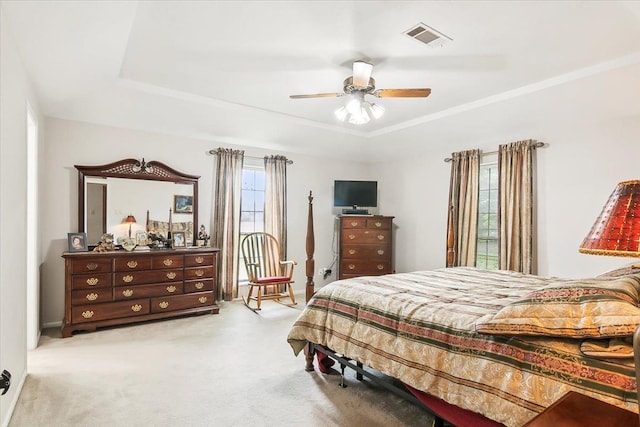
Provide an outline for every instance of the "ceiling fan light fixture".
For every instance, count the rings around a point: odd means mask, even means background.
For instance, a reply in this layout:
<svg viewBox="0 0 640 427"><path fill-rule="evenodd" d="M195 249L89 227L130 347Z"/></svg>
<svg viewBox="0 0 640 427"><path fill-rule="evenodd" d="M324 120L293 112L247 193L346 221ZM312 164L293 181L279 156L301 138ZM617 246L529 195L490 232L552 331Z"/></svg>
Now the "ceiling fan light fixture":
<svg viewBox="0 0 640 427"><path fill-rule="evenodd" d="M385 111L384 107L374 103L367 103L368 109L372 116L376 119L377 119L381 118Z"/></svg>
<svg viewBox="0 0 640 427"><path fill-rule="evenodd" d="M335 110L334 114L339 120L344 122L346 120L347 116L349 113L345 107L346 106L343 106Z"/></svg>

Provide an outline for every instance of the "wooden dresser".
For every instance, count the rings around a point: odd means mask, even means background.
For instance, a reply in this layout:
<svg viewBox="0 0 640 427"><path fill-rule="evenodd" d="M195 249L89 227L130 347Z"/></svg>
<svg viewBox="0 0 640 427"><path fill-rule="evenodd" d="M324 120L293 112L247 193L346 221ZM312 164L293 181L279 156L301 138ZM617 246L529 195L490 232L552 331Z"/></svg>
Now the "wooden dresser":
<svg viewBox="0 0 640 427"><path fill-rule="evenodd" d="M141 251L127 252L123 250L103 253L86 252L62 254L65 261L65 310L62 337L68 337L76 330L94 330L98 327L116 325L204 312L219 313L219 308L216 302L216 264L218 249L207 248L196 249Z"/></svg>
<svg viewBox="0 0 640 427"><path fill-rule="evenodd" d="M368 216L344 215L338 217L339 252L338 269L338 279L342 279L360 276L389 274L393 272L392 251L392 234L393 216Z"/></svg>

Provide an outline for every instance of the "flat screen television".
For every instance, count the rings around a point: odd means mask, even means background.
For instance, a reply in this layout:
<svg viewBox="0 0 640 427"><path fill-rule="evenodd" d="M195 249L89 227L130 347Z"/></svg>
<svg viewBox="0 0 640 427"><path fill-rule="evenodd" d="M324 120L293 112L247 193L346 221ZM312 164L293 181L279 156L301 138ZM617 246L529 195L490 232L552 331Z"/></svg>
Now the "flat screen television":
<svg viewBox="0 0 640 427"><path fill-rule="evenodd" d="M368 213L368 211L359 209L357 207L377 207L377 181L364 181L342 180L334 180L334 207L351 207L353 210L343 210L343 213Z"/></svg>

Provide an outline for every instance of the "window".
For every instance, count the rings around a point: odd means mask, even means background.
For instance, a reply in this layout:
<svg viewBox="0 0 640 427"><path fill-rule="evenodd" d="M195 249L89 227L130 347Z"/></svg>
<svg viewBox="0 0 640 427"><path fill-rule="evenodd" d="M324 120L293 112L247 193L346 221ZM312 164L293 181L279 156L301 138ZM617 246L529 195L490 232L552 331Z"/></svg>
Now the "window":
<svg viewBox="0 0 640 427"><path fill-rule="evenodd" d="M264 232L265 187L265 172L264 167L252 166L245 165L243 169L241 204L240 242L245 235L254 232ZM242 257L240 253L239 282L247 281L246 269Z"/></svg>
<svg viewBox="0 0 640 427"><path fill-rule="evenodd" d="M499 269L498 222L498 167L497 163L488 163L480 165L479 190L478 222L477 239L476 264L477 268L494 269Z"/></svg>

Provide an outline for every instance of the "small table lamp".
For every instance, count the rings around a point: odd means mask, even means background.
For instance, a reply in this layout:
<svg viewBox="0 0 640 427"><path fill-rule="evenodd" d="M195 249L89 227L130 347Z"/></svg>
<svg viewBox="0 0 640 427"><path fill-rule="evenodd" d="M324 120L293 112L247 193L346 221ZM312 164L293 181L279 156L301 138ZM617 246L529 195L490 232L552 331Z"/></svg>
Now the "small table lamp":
<svg viewBox="0 0 640 427"><path fill-rule="evenodd" d="M130 214L126 218L123 222L126 223L130 224L129 225L128 237L131 238L132 226L133 223L136 223L136 220L134 216Z"/></svg>
<svg viewBox="0 0 640 427"><path fill-rule="evenodd" d="M579 247L579 251L583 253L599 255L640 257L640 180L620 182L610 196L600 215L596 220L587 236ZM636 376L638 384L640 384L640 326L634 333L633 342ZM640 386L637 392L640 403ZM635 264L632 268L638 268Z"/></svg>

